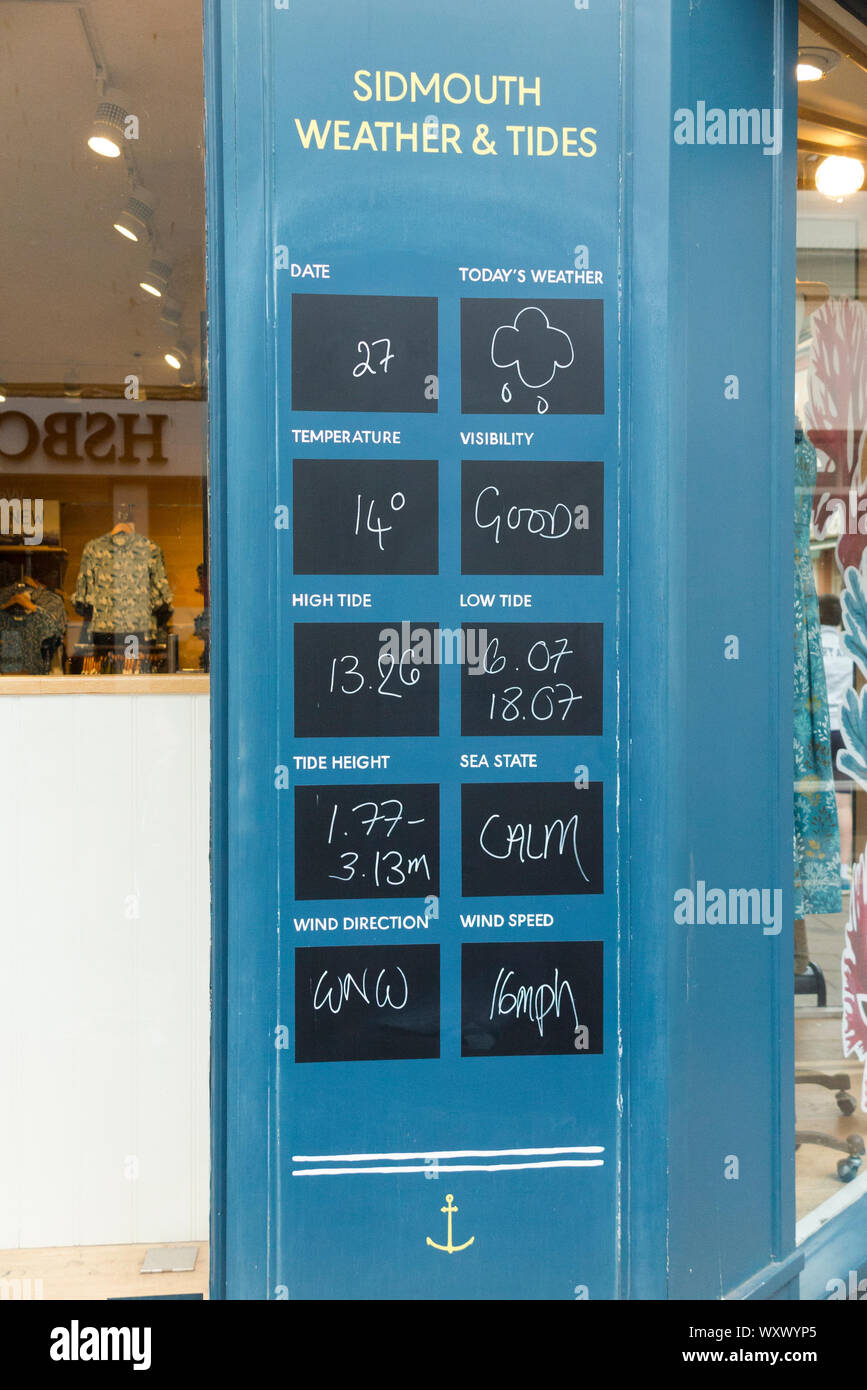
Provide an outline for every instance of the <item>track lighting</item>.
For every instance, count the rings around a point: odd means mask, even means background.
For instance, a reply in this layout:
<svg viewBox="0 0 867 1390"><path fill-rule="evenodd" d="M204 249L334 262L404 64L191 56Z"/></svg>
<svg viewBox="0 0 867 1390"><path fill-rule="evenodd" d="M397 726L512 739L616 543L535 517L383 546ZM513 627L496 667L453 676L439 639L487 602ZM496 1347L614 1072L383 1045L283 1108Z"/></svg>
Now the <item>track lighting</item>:
<svg viewBox="0 0 867 1390"><path fill-rule="evenodd" d="M166 291L173 268L167 263L154 259L150 263L148 269L139 282L140 288L148 294L156 298L161 298Z"/></svg>
<svg viewBox="0 0 867 1390"><path fill-rule="evenodd" d="M817 48L811 47L799 49L796 73L798 82L810 82L820 80L840 64L840 54L834 50L827 48Z"/></svg>
<svg viewBox="0 0 867 1390"><path fill-rule="evenodd" d="M160 319L161 323L175 331L179 329L182 315L183 307L178 301L171 298L164 298L163 302L161 306Z"/></svg>
<svg viewBox="0 0 867 1390"><path fill-rule="evenodd" d="M164 360L171 367L179 372L191 365L191 349L186 343L177 343L164 352Z"/></svg>
<svg viewBox="0 0 867 1390"><path fill-rule="evenodd" d="M859 159L843 156L828 156L818 166L815 179L817 189L827 197L840 201L845 197L857 192L863 185L865 177L864 165Z"/></svg>
<svg viewBox="0 0 867 1390"><path fill-rule="evenodd" d="M153 194L141 185L135 185L127 195L121 212L113 224L116 231L129 240L135 242L148 239L150 235L152 219L155 207L155 200Z"/></svg>
<svg viewBox="0 0 867 1390"><path fill-rule="evenodd" d="M125 123L128 115L129 101L125 94L116 89L106 89L100 98L87 141L89 148L96 153L107 158L117 158L121 154Z"/></svg>

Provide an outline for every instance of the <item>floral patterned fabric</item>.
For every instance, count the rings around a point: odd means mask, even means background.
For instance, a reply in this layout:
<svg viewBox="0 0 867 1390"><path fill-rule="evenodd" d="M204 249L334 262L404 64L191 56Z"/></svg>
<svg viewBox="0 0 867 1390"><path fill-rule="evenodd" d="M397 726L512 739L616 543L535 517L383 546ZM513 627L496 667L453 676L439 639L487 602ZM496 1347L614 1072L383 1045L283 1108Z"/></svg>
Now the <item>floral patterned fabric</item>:
<svg viewBox="0 0 867 1390"><path fill-rule="evenodd" d="M821 641L821 628L810 554L810 515L817 468L816 450L801 430L796 430L795 461L796 502L795 509L794 712L794 914L797 919L807 914L840 912L842 906L839 835L831 762L829 717Z"/></svg>
<svg viewBox="0 0 867 1390"><path fill-rule="evenodd" d="M173 600L161 549L143 535L118 533L104 535L85 544L73 599L76 609L90 620L91 632L119 634L142 633L148 639L153 639L158 631L154 614L162 608L170 608Z"/></svg>

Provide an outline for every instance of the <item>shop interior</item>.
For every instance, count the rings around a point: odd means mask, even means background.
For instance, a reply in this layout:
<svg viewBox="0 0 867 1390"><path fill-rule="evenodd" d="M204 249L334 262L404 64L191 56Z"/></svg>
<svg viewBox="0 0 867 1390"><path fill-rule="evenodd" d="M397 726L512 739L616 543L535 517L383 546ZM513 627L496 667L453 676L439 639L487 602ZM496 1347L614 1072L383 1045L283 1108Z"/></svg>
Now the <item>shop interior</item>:
<svg viewBox="0 0 867 1390"><path fill-rule="evenodd" d="M139 5L107 0L0 0L0 40L7 77L0 94L8 193L0 207L0 234L5 250L4 331L0 357L0 733L10 797L3 798L4 893L2 1013L5 1039L0 1094L6 1140L0 1162L0 1299L208 1297L209 647L203 48L202 4L155 0Z"/></svg>
<svg viewBox="0 0 867 1390"><path fill-rule="evenodd" d="M851 769L854 752L846 753L847 691L859 692L865 680L857 659L858 593L851 576L862 572L867 527L863 454L867 375L864 252L867 247L867 29L838 5L813 0L800 6L796 314L796 704L795 715L796 919L795 933L796 1191L799 1242L864 1193L867 1175L863 1159L867 1140L858 977L867 902L862 898L857 862L867 843L867 795ZM857 749L857 734L849 702L850 745Z"/></svg>

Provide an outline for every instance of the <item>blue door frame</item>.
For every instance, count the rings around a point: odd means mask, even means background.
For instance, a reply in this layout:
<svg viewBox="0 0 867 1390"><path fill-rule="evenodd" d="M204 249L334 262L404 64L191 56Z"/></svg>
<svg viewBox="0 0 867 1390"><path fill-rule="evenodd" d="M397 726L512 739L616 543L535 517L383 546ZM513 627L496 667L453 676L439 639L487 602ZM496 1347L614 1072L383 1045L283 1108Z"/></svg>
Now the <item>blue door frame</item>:
<svg viewBox="0 0 867 1390"><path fill-rule="evenodd" d="M571 15L600 46L601 86L580 68L596 103L619 129L615 195L619 228L606 245L607 342L616 381L605 410L617 436L592 435L606 456L606 496L619 571L597 590L610 632L617 632L617 742L605 778L618 788L616 846L609 835L606 896L607 1007L617 1022L616 1057L586 1104L611 1119L616 1171L601 1208L576 1189L595 1281L590 1298L798 1298L799 1269L812 1252L795 1250L791 846L792 398L797 7L793 0L719 0L592 1L587 13ZM291 1154L311 1100L289 1080L273 1040L279 1014L274 938L291 930L279 872L290 812L271 782L291 738L276 691L289 691L288 662L276 614L292 583L269 528L281 495L288 414L285 342L289 290L275 269L274 250L320 197L324 247L351 243L347 230L329 231L329 165L312 165L308 184L288 153L286 90L310 94L295 62L291 32L322 85L324 116L343 88L319 63L348 22L342 3L316 6L316 20L298 0L205 0L210 338L213 789L212 1297L270 1298L329 1292L327 1270L305 1269L304 1211L292 1203ZM782 150L766 157L760 144L675 143L676 112L704 113L714 107L782 112ZM370 1251L369 1284L350 1295L335 1275L335 1296L372 1297L388 1278L395 1248L363 1227L371 1192L330 1198L353 1240ZM482 1272L450 1285L410 1283L410 1297L577 1297L571 1285L553 1293L530 1262L510 1292ZM700 905L714 888L782 892L779 922L708 925ZM421 7L402 7L397 51L424 68L449 61ZM544 0L535 21L560 57L545 64L554 87L569 74L563 0ZM822 1243L824 1263L855 1260L857 1207L834 1224L852 1238ZM475 20L454 27L455 70L465 70L481 37ZM559 1071L549 1069L552 1117L566 1133ZM386 293L422 293L410 272L394 286L371 252ZM354 7L376 30L396 8L371 2ZM580 1248L551 1256L582 1285ZM499 29L525 7L499 3L490 8ZM349 292L372 294L361 263ZM805 1276L805 1296L821 1297L821 1281ZM552 420L550 438L568 451L568 438ZM574 1240L567 1210L558 1244ZM516 1188L497 1212L506 1224ZM451 369L441 346L443 393ZM384 48L381 67L401 66ZM431 1062L374 1064L418 1069Z"/></svg>

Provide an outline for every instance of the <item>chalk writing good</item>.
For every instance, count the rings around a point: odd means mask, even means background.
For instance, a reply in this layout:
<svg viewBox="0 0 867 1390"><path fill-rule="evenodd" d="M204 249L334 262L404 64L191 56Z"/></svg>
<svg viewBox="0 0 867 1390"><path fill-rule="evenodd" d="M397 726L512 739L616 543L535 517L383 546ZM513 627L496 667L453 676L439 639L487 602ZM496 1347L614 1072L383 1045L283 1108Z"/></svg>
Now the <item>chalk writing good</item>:
<svg viewBox="0 0 867 1390"><path fill-rule="evenodd" d="M318 294L292 296L292 409L298 411L327 411L436 413L438 388L437 303L436 298Z"/></svg>
<svg viewBox="0 0 867 1390"><path fill-rule="evenodd" d="M294 624L295 737L389 737L434 736L438 733L438 695L439 667L430 658L434 649L436 626L432 624L376 623Z"/></svg>
<svg viewBox="0 0 867 1390"><path fill-rule="evenodd" d="M574 1058L603 1052L603 942L520 942L463 943L461 955L461 1051L463 1057L557 1055Z"/></svg>
<svg viewBox="0 0 867 1390"><path fill-rule="evenodd" d="M490 734L525 737L602 734L603 625L599 623L487 623L482 627L464 623L464 661L461 667L461 731L464 736Z"/></svg>
<svg viewBox="0 0 867 1390"><path fill-rule="evenodd" d="M439 787L435 784L378 784L295 787L295 896L297 900L422 898L439 893Z"/></svg>
<svg viewBox="0 0 867 1390"><path fill-rule="evenodd" d="M432 460L293 460L293 569L295 574L354 574L358 575L401 574L437 574L438 562L438 508L437 463Z"/></svg>
<svg viewBox="0 0 867 1390"><path fill-rule="evenodd" d="M462 891L464 896L513 896L576 894L598 894L603 892L603 783L594 781L579 789L570 782L501 783L464 783L461 788L461 821Z"/></svg>
<svg viewBox="0 0 867 1390"><path fill-rule="evenodd" d="M495 415L602 414L604 410L603 300L599 299L507 299L465 298L461 300L461 383L463 412Z"/></svg>
<svg viewBox="0 0 867 1390"><path fill-rule="evenodd" d="M486 461L473 459L462 462L461 525L462 573L467 574L515 574L538 575L561 574L601 575L603 571L603 464L599 462L561 462L520 460Z"/></svg>
<svg viewBox="0 0 867 1390"><path fill-rule="evenodd" d="M388 945L376 946L301 947L295 950L295 1059L298 1063L422 1059L439 1058L439 947L435 945Z"/></svg>

